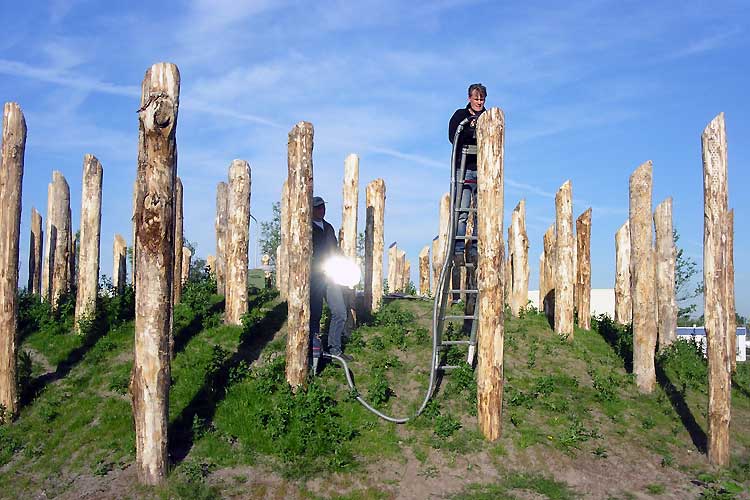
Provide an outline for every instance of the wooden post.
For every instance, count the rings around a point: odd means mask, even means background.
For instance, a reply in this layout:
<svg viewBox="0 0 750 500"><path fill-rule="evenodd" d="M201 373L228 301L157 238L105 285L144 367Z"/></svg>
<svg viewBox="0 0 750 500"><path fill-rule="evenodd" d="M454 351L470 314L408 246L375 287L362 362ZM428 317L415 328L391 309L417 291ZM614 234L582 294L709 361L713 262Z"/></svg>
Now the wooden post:
<svg viewBox="0 0 750 500"><path fill-rule="evenodd" d="M441 251L440 246L440 242L439 235L433 238L431 246L432 254L431 270L432 272L431 289L431 293L434 298L439 280L439 275L441 270L438 268L439 262L439 256Z"/></svg>
<svg viewBox="0 0 750 500"><path fill-rule="evenodd" d="M389 293L394 293L400 289L400 281L399 277L400 275L398 268L398 253L397 242L393 242L388 249L388 289Z"/></svg>
<svg viewBox="0 0 750 500"><path fill-rule="evenodd" d="M726 466L730 460L729 430L731 417L731 385L730 334L737 334L729 331L728 282L730 262L730 252L727 247L729 233L727 145L724 114L720 112L702 132L702 147L704 202L704 315L707 340L708 374L708 458L711 465Z"/></svg>
<svg viewBox="0 0 750 500"><path fill-rule="evenodd" d="M366 188L366 217L365 240L365 268L364 299L366 312L371 315L380 308L383 292L383 281L382 277L383 267L384 232L384 215L386 192L385 184L383 179L377 179L370 182Z"/></svg>
<svg viewBox="0 0 750 500"><path fill-rule="evenodd" d="M630 273L631 283L633 338L633 369L639 390L644 393L652 393L656 382L654 359L657 336L656 325L655 273L652 224L652 162L648 161L637 168L630 178L630 205L629 212L631 255Z"/></svg>
<svg viewBox="0 0 750 500"><path fill-rule="evenodd" d="M168 63L157 63L147 71L143 80L141 104L139 111L139 144L135 220L136 228L135 251L137 272L135 277L135 352L130 388L132 399L136 447L136 469L140 483L155 485L165 482L168 471L168 423L169 393L171 373L169 341L172 311L172 282L174 274L174 223L177 150L175 136L179 102L180 77L176 65Z"/></svg>
<svg viewBox="0 0 750 500"><path fill-rule="evenodd" d="M213 255L208 255L206 258L206 266L208 270L209 275L213 277L215 280L216 264L216 257Z"/></svg>
<svg viewBox="0 0 750 500"><path fill-rule="evenodd" d="M538 308L539 312L543 312L544 294L544 290L546 286L544 270L545 266L545 254L543 250L539 257L539 280L538 303Z"/></svg>
<svg viewBox="0 0 750 500"><path fill-rule="evenodd" d="M359 157L355 154L351 154L346 157L345 161L343 191L343 204L341 224L342 237L339 243L342 251L345 256L355 259L357 255L357 221L358 199L359 169Z"/></svg>
<svg viewBox="0 0 750 500"><path fill-rule="evenodd" d="M577 260L576 273L576 306L578 313L578 324L580 328L588 330L591 328L590 321L591 309L590 305L591 293L591 259L590 255L591 243L591 231L592 209L589 208L579 216L576 221Z"/></svg>
<svg viewBox="0 0 750 500"><path fill-rule="evenodd" d="M575 242L573 231L572 200L572 187L570 181L566 181L557 192L555 201L556 209L556 241L555 282L555 299L554 320L555 332L569 340L573 340L574 330L574 270L573 249Z"/></svg>
<svg viewBox="0 0 750 500"><path fill-rule="evenodd" d="M618 230L615 235L616 255L616 270L614 291L615 295L615 303L614 318L615 322L625 325L631 323L632 319L631 283L630 274L630 225L628 220Z"/></svg>
<svg viewBox="0 0 750 500"><path fill-rule="evenodd" d="M512 257L511 267L512 277L512 288L510 304L511 312L515 317L519 316L521 311L525 309L528 301L529 264L528 259L529 242L526 230L525 211L525 200L521 200L512 212L511 225L511 229L512 239L509 245Z"/></svg>
<svg viewBox="0 0 750 500"><path fill-rule="evenodd" d="M430 263L429 256L430 246L426 245L420 252L418 256L419 266L419 294L424 297L430 296Z"/></svg>
<svg viewBox="0 0 750 500"><path fill-rule="evenodd" d="M29 250L29 269L28 284L27 288L30 293L37 295L41 295L41 279L42 265L43 243L42 216L35 208L32 208L31 227Z"/></svg>
<svg viewBox="0 0 750 500"><path fill-rule="evenodd" d="M727 286L727 312L729 324L728 330L729 344L730 342L729 353L732 373L736 370L737 349L737 327L736 314L735 291L734 260L733 244L734 240L734 209L730 209L727 215L727 248L726 252Z"/></svg>
<svg viewBox="0 0 750 500"><path fill-rule="evenodd" d="M118 295L124 292L127 281L127 243L121 235L116 234L114 239L113 252L114 256L113 275L113 285Z"/></svg>
<svg viewBox="0 0 750 500"><path fill-rule="evenodd" d="M217 184L215 232L216 234L216 269L217 293L226 297L226 264L227 242L227 224L228 216L227 212L228 202L228 187L226 183L222 181Z"/></svg>
<svg viewBox="0 0 750 500"><path fill-rule="evenodd" d="M241 319L248 309L247 283L249 258L248 256L250 213L251 183L251 174L249 165L247 161L234 159L229 167L227 232L226 249L226 274L225 323L229 325L241 325Z"/></svg>
<svg viewBox="0 0 750 500"><path fill-rule="evenodd" d="M189 279L189 273L191 264L192 252L188 247L183 247L182 254L182 260L180 277L183 285L187 283Z"/></svg>
<svg viewBox="0 0 750 500"><path fill-rule="evenodd" d="M173 307L181 301L182 289L182 280L180 279L182 272L182 264L183 258L182 254L184 245L183 228L183 185L181 180L178 176L175 180L175 194L174 201L175 207L174 211L175 215L174 230L175 234L174 239L174 259L173 298Z"/></svg>
<svg viewBox="0 0 750 500"><path fill-rule="evenodd" d="M289 276L288 257L290 221L290 215L288 206L289 200L289 189L288 182L286 179L283 184L280 205L280 243L277 249L277 263L276 272L277 286L282 300L287 299Z"/></svg>
<svg viewBox="0 0 750 500"><path fill-rule="evenodd" d="M308 370L310 307L310 281L312 246L312 223L313 165L312 161L314 132L312 124L304 121L296 124L288 134L288 160L289 210L290 216L288 258L289 279L288 286L288 309L286 359L286 380L294 388L301 386L307 377Z"/></svg>
<svg viewBox="0 0 750 500"><path fill-rule="evenodd" d="M406 252L400 249L399 248L398 261L398 268L400 288L401 292L406 292L410 281L410 262L406 258Z"/></svg>
<svg viewBox="0 0 750 500"><path fill-rule="evenodd" d="M512 294L513 280L511 247L509 244L505 255L505 259L503 264L504 280L504 290L503 295L505 303L509 308ZM510 240L510 226L508 229L508 240Z"/></svg>
<svg viewBox="0 0 750 500"><path fill-rule="evenodd" d="M96 304L99 276L101 217L102 185L103 170L99 161L95 156L88 154L84 156L83 168L81 222L79 266L75 314L76 326L80 320L86 317L90 317L96 313Z"/></svg>
<svg viewBox="0 0 750 500"><path fill-rule="evenodd" d="M555 300L556 243L555 224L552 224L543 235L543 242L545 259L544 280L544 286L543 288L544 296L542 300L542 309L548 320L552 324L554 324Z"/></svg>
<svg viewBox="0 0 750 500"><path fill-rule="evenodd" d="M73 227L72 220L72 214L70 204L68 204L68 208L67 223L70 230L68 242L69 246L67 270L67 277L66 290L72 290L76 282L76 274L77 251L78 251L76 239L76 233Z"/></svg>
<svg viewBox="0 0 750 500"><path fill-rule="evenodd" d="M19 104L9 102L4 104L2 127L2 140L0 162L0 232L0 403L5 409L9 418L13 418L18 410L18 399L16 373L17 345L17 326L18 306L17 297L20 230L25 149L27 130L24 116Z"/></svg>
<svg viewBox="0 0 750 500"><path fill-rule="evenodd" d="M70 266L70 224L69 213L70 193L68 184L63 175L58 171L53 171L53 181L48 186L47 239L44 262L42 272L42 286L43 298L49 301L54 309L59 297L68 290L68 286Z"/></svg>
<svg viewBox="0 0 750 500"><path fill-rule="evenodd" d="M656 291L658 327L658 341L660 351L676 340L677 316L677 309L675 283L676 249L673 232L672 198L668 197L656 207L653 218L656 236L656 251L655 255L656 275Z"/></svg>
<svg viewBox="0 0 750 500"><path fill-rule="evenodd" d="M504 258L503 226L504 140L505 125L503 112L497 108L491 108L480 117L477 124L478 164L478 200L477 204L478 222L478 289L480 290L478 308L477 406L479 427L487 440L494 441L500 438L502 427L503 361L504 326L503 268Z"/></svg>

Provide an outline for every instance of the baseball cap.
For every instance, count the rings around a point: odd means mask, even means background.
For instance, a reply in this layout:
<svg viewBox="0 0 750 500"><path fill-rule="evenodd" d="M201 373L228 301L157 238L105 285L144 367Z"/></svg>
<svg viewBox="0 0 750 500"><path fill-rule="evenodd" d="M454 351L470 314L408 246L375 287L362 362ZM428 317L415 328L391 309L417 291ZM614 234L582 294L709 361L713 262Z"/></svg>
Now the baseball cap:
<svg viewBox="0 0 750 500"><path fill-rule="evenodd" d="M317 207L326 203L322 197L317 196L313 198L313 202L312 205L313 207Z"/></svg>

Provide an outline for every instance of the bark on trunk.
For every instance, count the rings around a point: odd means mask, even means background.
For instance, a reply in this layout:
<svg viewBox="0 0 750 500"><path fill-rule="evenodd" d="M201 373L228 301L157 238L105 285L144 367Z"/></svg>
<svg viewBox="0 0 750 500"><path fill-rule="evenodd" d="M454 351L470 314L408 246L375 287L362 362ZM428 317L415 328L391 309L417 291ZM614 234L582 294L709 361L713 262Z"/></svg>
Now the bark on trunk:
<svg viewBox="0 0 750 500"><path fill-rule="evenodd" d="M576 233L577 249L576 256L577 260L576 273L576 303L578 314L578 324L581 329L591 330L590 317L591 309L590 305L591 291L591 259L590 255L591 241L591 229L592 209L588 208L584 213L580 215L576 221Z"/></svg>
<svg viewBox="0 0 750 500"><path fill-rule="evenodd" d="M426 245L420 252L418 257L419 261L419 292L420 296L427 297L430 295L430 263L429 256L430 246Z"/></svg>
<svg viewBox="0 0 750 500"><path fill-rule="evenodd" d="M358 199L359 171L359 157L355 154L350 154L345 160L345 167L343 189L343 204L341 224L342 237L339 243L341 250L345 256L355 259L357 254L357 221Z"/></svg>
<svg viewBox="0 0 750 500"><path fill-rule="evenodd" d="M0 162L0 205L3 209L0 213L0 405L3 405L9 417L13 418L18 410L17 402L18 398L16 374L17 344L17 324L18 308L17 295L20 228L22 201L22 185L24 169L25 146L27 130L24 116L19 104L9 102L4 104L2 128L2 140Z"/></svg>
<svg viewBox="0 0 750 500"><path fill-rule="evenodd" d="M45 298L55 308L61 295L68 291L70 264L70 241L71 237L69 213L70 193L68 184L63 175L58 171L53 171L53 183L48 185L47 242L45 249L45 259L42 277L43 294L46 290Z"/></svg>
<svg viewBox="0 0 750 500"><path fill-rule="evenodd" d="M631 282L630 271L631 252L630 239L630 225L628 220L618 230L615 235L616 253L616 271L614 292L615 294L615 322L625 325L631 323L632 317Z"/></svg>
<svg viewBox="0 0 750 500"><path fill-rule="evenodd" d="M30 293L37 295L41 295L41 277L42 267L43 241L42 218L40 213L34 208L32 208L31 227L29 251L29 269L28 284L27 288Z"/></svg>
<svg viewBox="0 0 750 500"><path fill-rule="evenodd" d="M283 184L280 205L280 240L279 249L277 252L277 285L282 301L287 298L289 275L288 259L290 214L288 206L289 200L289 189L288 182L286 179Z"/></svg>
<svg viewBox="0 0 750 500"><path fill-rule="evenodd" d="M521 311L525 309L528 301L529 264L528 259L529 242L526 230L525 211L525 200L521 200L513 211L511 225L512 241L511 245L512 259L511 266L512 274L511 311L514 316L518 317Z"/></svg>
<svg viewBox="0 0 750 500"><path fill-rule="evenodd" d="M113 252L114 256L113 271L114 287L118 295L123 293L125 289L127 281L127 243L121 235L116 234L114 239Z"/></svg>
<svg viewBox="0 0 750 500"><path fill-rule="evenodd" d="M102 186L103 169L98 159L92 155L87 154L84 158L83 172L81 220L80 241L79 270L78 277L75 316L76 324L85 317L92 317L96 312L96 302L99 277L101 218Z"/></svg>
<svg viewBox="0 0 750 500"><path fill-rule="evenodd" d="M136 470L141 483L156 485L164 482L168 472L168 416L171 369L169 341L172 311L172 282L174 273L174 229L175 191L177 150L175 137L179 102L180 77L176 66L169 63L157 63L147 71L143 81L141 104L139 111L139 143L135 223L136 227L135 244L137 273L135 277L135 355L130 387L132 399L136 446Z"/></svg>
<svg viewBox="0 0 750 500"><path fill-rule="evenodd" d="M383 269L384 233L384 216L386 189L383 179L377 179L370 182L366 188L366 217L365 240L365 280L364 301L367 314L372 314L380 308L383 292L383 281L382 277Z"/></svg>
<svg viewBox="0 0 750 500"><path fill-rule="evenodd" d="M288 138L288 170L290 223L288 257L289 280L288 285L288 317L287 326L288 334L286 350L286 380L294 388L301 386L307 377L310 334L310 281L312 246L312 223L313 165L312 161L314 133L312 124L305 122L298 122L290 132Z"/></svg>
<svg viewBox="0 0 750 500"><path fill-rule="evenodd" d="M542 309L550 324L554 326L555 298L556 242L555 224L553 224L546 231L543 238L545 261L544 277L543 298Z"/></svg>
<svg viewBox="0 0 750 500"><path fill-rule="evenodd" d="M674 241L672 207L672 198L669 197L657 206L654 213L654 222L656 237L656 289L658 328L658 338L659 350L664 349L676 340L677 312L675 281L676 250Z"/></svg>
<svg viewBox="0 0 750 500"><path fill-rule="evenodd" d="M633 336L633 369L639 390L644 393L652 393L656 382L654 359L657 336L656 312L654 251L653 247L652 218L652 161L646 161L630 176L630 205L629 212L631 255L631 285Z"/></svg>
<svg viewBox="0 0 750 500"><path fill-rule="evenodd" d="M175 234L174 239L174 259L173 298L173 307L181 301L182 289L182 280L180 279L182 271L182 265L183 255L182 257L184 239L183 238L183 185L181 180L178 176L175 180L175 195L174 199L175 209L174 207L175 215L174 230Z"/></svg>
<svg viewBox="0 0 750 500"><path fill-rule="evenodd" d="M573 249L575 242L573 231L572 200L572 187L570 181L566 181L558 191L555 201L556 207L556 247L555 278L555 299L554 320L555 332L569 340L573 340L574 330L574 262Z"/></svg>
<svg viewBox="0 0 750 500"><path fill-rule="evenodd" d="M225 323L231 325L240 325L242 316L248 309L247 283L249 262L248 256L251 188L251 173L248 161L235 159L232 163L229 170L227 235L226 248L226 285L225 308Z"/></svg>
<svg viewBox="0 0 750 500"><path fill-rule="evenodd" d="M709 400L708 405L708 459L712 465L727 466L730 459L729 431L731 416L731 362L729 354L730 346L730 323L728 302L729 252L727 243L729 235L727 159L727 144L724 117L723 112L711 121L702 133L702 147L704 202L704 313L707 342Z"/></svg>
<svg viewBox="0 0 750 500"><path fill-rule="evenodd" d="M228 201L228 186L224 181L217 184L216 207L216 219L215 223L216 241L216 269L217 293L226 297L226 265L227 243L227 223L228 217L227 213Z"/></svg>
<svg viewBox="0 0 750 500"><path fill-rule="evenodd" d="M504 246L503 237L503 188L504 136L505 126L503 112L497 108L491 108L480 117L477 124L478 164L478 250L479 254L478 281L479 296L478 327L477 390L477 406L479 426L486 439L493 441L500 438L502 427L504 312L503 281Z"/></svg>
<svg viewBox="0 0 750 500"><path fill-rule="evenodd" d="M183 247L182 252L182 258L181 271L180 275L182 284L185 285L189 278L189 273L191 264L192 252L188 247Z"/></svg>

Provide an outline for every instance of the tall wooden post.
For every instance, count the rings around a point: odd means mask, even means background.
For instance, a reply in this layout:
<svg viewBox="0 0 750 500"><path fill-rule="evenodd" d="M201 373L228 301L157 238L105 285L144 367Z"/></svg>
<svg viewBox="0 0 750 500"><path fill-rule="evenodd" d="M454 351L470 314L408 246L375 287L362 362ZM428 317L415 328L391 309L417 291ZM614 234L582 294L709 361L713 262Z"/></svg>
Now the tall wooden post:
<svg viewBox="0 0 750 500"><path fill-rule="evenodd" d="M227 232L226 251L226 285L225 308L225 323L229 325L240 325L242 316L248 309L247 283L249 258L248 254L250 214L251 184L251 174L250 167L247 161L234 159L229 167Z"/></svg>
<svg viewBox="0 0 750 500"><path fill-rule="evenodd" d="M312 160L314 135L313 124L304 121L296 124L288 134L288 170L290 223L289 230L288 265L289 272L288 293L288 309L286 359L286 380L294 388L301 386L304 382L308 372L310 305L310 281L312 246L312 224L313 164Z"/></svg>
<svg viewBox="0 0 750 500"><path fill-rule="evenodd" d="M0 403L12 419L18 411L17 401L18 397L16 374L18 304L17 299L19 248L22 196L22 187L27 129L23 112L17 103L9 102L4 104L2 127L2 140L0 160L0 223Z"/></svg>
<svg viewBox="0 0 750 500"><path fill-rule="evenodd" d="M552 324L554 324L555 296L556 244L555 224L552 224L543 235L543 242L545 259L543 296L542 301L542 309L548 320Z"/></svg>
<svg viewBox="0 0 750 500"><path fill-rule="evenodd" d="M209 275L215 278L216 262L216 257L213 255L208 255L206 258L206 267L208 271Z"/></svg>
<svg viewBox="0 0 750 500"><path fill-rule="evenodd" d="M543 312L544 294L545 296L544 290L546 287L544 270L545 266L545 254L543 250L539 256L539 277L538 306L538 311Z"/></svg>
<svg viewBox="0 0 750 500"><path fill-rule="evenodd" d="M435 276L436 281L438 280L442 269L445 263L446 258L453 258L453 256L447 256L446 254L449 226L450 208L450 193L445 193L440 201L439 210L439 230L438 234L439 240L439 252L435 258L437 261L437 270Z"/></svg>
<svg viewBox="0 0 750 500"><path fill-rule="evenodd" d="M398 253L397 242L393 242L388 249L388 288L389 294L398 291L400 283L398 268Z"/></svg>
<svg viewBox="0 0 750 500"><path fill-rule="evenodd" d="M182 255L184 243L183 228L183 185L181 180L178 176L175 180L175 217L174 230L175 234L174 239L174 251L175 255L174 260L173 299L173 307L181 301L182 289L182 282L180 278L182 271Z"/></svg>
<svg viewBox="0 0 750 500"><path fill-rule="evenodd" d="M615 284L614 288L615 300L614 321L620 324L629 324L632 320L632 310L631 289L630 266L631 255L630 240L630 225L628 220L617 231L615 235L616 255L616 263Z"/></svg>
<svg viewBox="0 0 750 500"><path fill-rule="evenodd" d="M438 268L439 262L439 256L441 251L440 246L440 242L439 235L433 238L431 246L432 255L431 270L432 274L431 287L431 292L434 297L435 295L439 279L440 269Z"/></svg>
<svg viewBox="0 0 750 500"><path fill-rule="evenodd" d="M573 340L574 330L574 270L573 249L575 242L573 232L572 199L572 187L570 181L566 181L557 192L555 200L556 208L556 247L555 278L555 299L554 320L555 332L569 340Z"/></svg>
<svg viewBox="0 0 750 500"><path fill-rule="evenodd" d="M76 280L77 271L76 267L78 248L75 231L72 222L72 212L69 203L68 206L67 224L70 229L70 235L68 240L69 246L67 272L67 277L66 290L72 290L77 281Z"/></svg>
<svg viewBox="0 0 750 500"><path fill-rule="evenodd" d="M577 260L576 273L576 306L578 313L578 324L580 328L588 330L591 328L590 322L591 308L590 304L591 294L591 259L590 255L591 241L591 229L592 209L589 208L579 216L576 221Z"/></svg>
<svg viewBox="0 0 750 500"><path fill-rule="evenodd" d="M180 277L182 282L183 286L188 282L192 256L192 251L187 247L183 247L182 256L182 261Z"/></svg>
<svg viewBox="0 0 750 500"><path fill-rule="evenodd" d="M172 311L172 282L174 274L174 229L175 191L177 151L175 138L179 101L180 76L176 65L168 63L157 63L147 71L143 80L141 104L139 111L139 144L135 222L136 228L135 251L137 272L135 278L135 353L130 388L132 399L136 447L136 469L140 482L152 485L164 483L168 470L168 423L169 393L171 373L169 341Z"/></svg>
<svg viewBox="0 0 750 500"><path fill-rule="evenodd" d="M478 162L478 200L477 204L478 222L478 289L480 290L478 308L477 406L479 426L486 439L492 441L497 440L501 436L502 424L504 313L504 299L503 295L504 277L502 270L504 259L503 224L504 163L504 137L505 127L503 111L492 107L479 118L477 126Z"/></svg>
<svg viewBox="0 0 750 500"><path fill-rule="evenodd" d="M521 200L512 212L511 223L511 232L512 238L509 244L511 250L512 260L511 264L512 280L512 287L510 304L511 312L515 317L519 316L521 311L526 307L528 300L529 267L528 258L529 242L526 230L525 211L525 200Z"/></svg>
<svg viewBox="0 0 750 500"><path fill-rule="evenodd" d="M729 430L731 417L731 385L730 334L737 334L729 331L730 323L728 301L728 278L733 272L728 269L732 264L729 259L730 253L727 243L729 238L727 145L724 113L719 113L702 132L702 147L704 202L704 315L707 340L708 374L708 458L710 463L719 466L727 466L730 460Z"/></svg>
<svg viewBox="0 0 750 500"><path fill-rule="evenodd" d="M342 237L339 243L342 251L344 255L353 259L357 256L357 221L358 199L359 171L359 157L355 154L351 154L346 157L344 166L343 199L342 217L341 221Z"/></svg>
<svg viewBox="0 0 750 500"><path fill-rule="evenodd" d="M227 242L227 224L228 216L227 212L228 204L228 187L226 183L222 181L217 184L215 232L216 234L216 268L217 294L226 296L226 264Z"/></svg>
<svg viewBox="0 0 750 500"><path fill-rule="evenodd" d="M285 178L282 189L280 205L280 243L277 252L277 261L276 274L277 286L282 300L287 298L289 275L288 259L290 214L288 206L289 202L289 189L288 182Z"/></svg>
<svg viewBox="0 0 750 500"><path fill-rule="evenodd" d="M426 245L420 252L418 256L419 268L419 294L423 297L428 297L430 294L430 263L429 256L430 246Z"/></svg>
<svg viewBox="0 0 750 500"><path fill-rule="evenodd" d="M28 284L27 288L30 293L37 295L41 295L41 277L42 267L43 241L42 218L40 213L34 208L32 208L31 225L29 252L29 269Z"/></svg>
<svg viewBox="0 0 750 500"><path fill-rule="evenodd" d="M68 183L60 171L53 171L53 181L48 186L48 206L46 232L48 236L45 248L45 255L42 273L42 286L43 298L49 301L54 309L58 300L62 294L68 291L70 265L71 233L69 214L70 194Z"/></svg>
<svg viewBox="0 0 750 500"><path fill-rule="evenodd" d="M118 295L124 292L127 281L127 243L121 235L116 234L114 239L113 250L114 261L113 264L113 272L112 276L113 280L113 285Z"/></svg>
<svg viewBox="0 0 750 500"><path fill-rule="evenodd" d="M83 173L79 266L75 315L76 325L82 319L96 313L96 304L99 276L101 217L102 185L103 170L99 161L95 156L88 154L84 156Z"/></svg>
<svg viewBox="0 0 750 500"><path fill-rule="evenodd" d="M676 340L677 316L677 309L675 283L676 259L676 250L673 231L672 198L668 197L656 207L653 218L656 236L656 291L658 327L658 340L659 350L663 349Z"/></svg>
<svg viewBox="0 0 750 500"><path fill-rule="evenodd" d="M406 258L406 252L400 249L399 248L398 263L399 280L400 286L400 291L406 293L410 280L410 262Z"/></svg>
<svg viewBox="0 0 750 500"><path fill-rule="evenodd" d="M511 256L512 249L509 244L505 255L505 259L503 268L504 274L504 292L503 294L505 303L509 308L512 295L513 282L512 261L512 254ZM508 227L508 240L510 240L511 227Z"/></svg>
<svg viewBox="0 0 750 500"><path fill-rule="evenodd" d="M380 308L383 292L383 281L382 277L383 269L384 233L384 215L386 192L385 184L383 179L377 179L370 182L366 188L366 217L365 240L365 281L364 300L367 313L372 314Z"/></svg>
<svg viewBox="0 0 750 500"><path fill-rule="evenodd" d="M631 256L630 272L631 276L632 316L633 330L633 369L639 390L644 393L652 393L656 382L654 359L657 336L656 323L655 275L652 223L652 162L648 161L637 168L630 178L630 207L629 211Z"/></svg>

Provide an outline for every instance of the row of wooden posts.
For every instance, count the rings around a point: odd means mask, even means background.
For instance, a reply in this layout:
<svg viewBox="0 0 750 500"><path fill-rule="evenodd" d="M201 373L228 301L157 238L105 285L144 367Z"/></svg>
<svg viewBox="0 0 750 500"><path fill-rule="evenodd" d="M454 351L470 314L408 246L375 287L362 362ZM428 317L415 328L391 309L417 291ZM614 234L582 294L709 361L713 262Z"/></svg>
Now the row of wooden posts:
<svg viewBox="0 0 750 500"><path fill-rule="evenodd" d="M173 302L189 252L182 252L182 186L177 176L176 139L180 78L176 65L160 62L145 72L139 114L139 146L134 208L135 353L130 388L136 437L136 467L140 481L150 484L162 483L168 471L167 436ZM504 161L505 120L502 110L493 107L482 116L477 125L478 165L477 217L479 310L477 372L478 425L487 439L496 440L501 432L503 377L504 305L508 294L515 315L525 306L528 292L528 239L525 233L525 205L522 201L513 212L507 260L503 241ZM722 114L710 124L703 135L705 208L704 269L709 367L709 458L712 463L727 464L729 456L728 438L732 324L734 307L732 253L732 213L727 209L726 144ZM311 231L313 126L302 121L293 127L288 136L288 176L283 189L281 244L277 260L279 289L288 303L286 379L295 389L306 382L308 366ZM17 411L15 383L18 264L18 249L26 126L20 107L11 102L4 107L0 177L0 333L0 403L13 412ZM573 299L586 300L590 286L590 208L578 220L578 244L573 243L571 184L567 181L557 194L555 234L545 234L540 280L544 278L545 299L554 288L555 331L572 339ZM236 325L247 308L248 233L250 208L250 166L245 160L234 160L229 168L229 182L217 191L217 254L213 259L219 292L226 295L226 322ZM651 239L651 165L647 162L631 176L630 243L630 278L635 364L652 366L656 331L655 267ZM75 275L68 189L61 175L53 175L54 208L48 211L49 264L46 290L42 273L40 284L52 303ZM385 183L378 178L366 188L365 269L365 310L377 310L382 300L382 258L384 243ZM79 278L84 274L98 277L98 241L101 207L101 167L92 155L85 158ZM349 156L346 163L342 247L347 256L356 255L357 158ZM124 240L115 237L116 284L124 284ZM32 238L32 249L41 248L41 229ZM82 271L93 254L96 262L93 272ZM437 249L448 236L441 223ZM639 388L648 389L649 385L636 370ZM35 214L31 232L41 227L41 219ZM588 305L579 303L580 322ZM575 252L581 264L574 275ZM441 261L433 258L433 276ZM420 258L420 269L429 268Z"/></svg>

